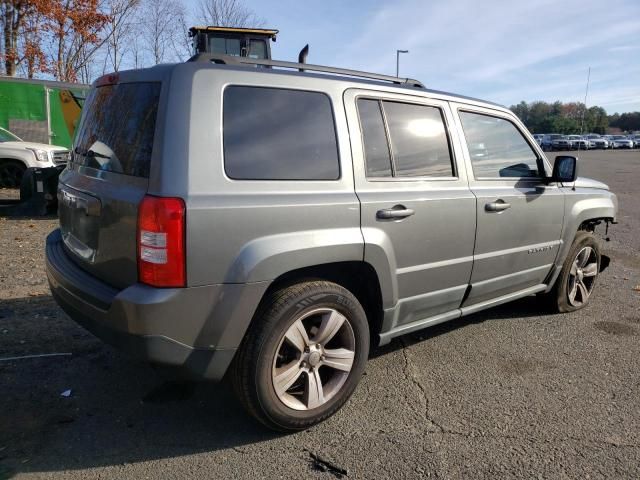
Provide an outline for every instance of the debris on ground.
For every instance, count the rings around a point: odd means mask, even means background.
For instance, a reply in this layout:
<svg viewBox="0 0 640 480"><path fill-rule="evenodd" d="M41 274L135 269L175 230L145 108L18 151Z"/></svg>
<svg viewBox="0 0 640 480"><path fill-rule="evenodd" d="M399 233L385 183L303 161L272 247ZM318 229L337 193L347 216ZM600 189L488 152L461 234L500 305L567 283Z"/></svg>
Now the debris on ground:
<svg viewBox="0 0 640 480"><path fill-rule="evenodd" d="M68 389L64 391L59 395L62 397L70 397L72 393L72 390L70 389Z"/></svg>
<svg viewBox="0 0 640 480"><path fill-rule="evenodd" d="M319 471L331 473L333 475L337 478L342 478L348 475L348 471L330 461L325 459L314 453L308 450L306 450L309 454L312 460L311 464L313 468Z"/></svg>
<svg viewBox="0 0 640 480"><path fill-rule="evenodd" d="M41 354L29 355L9 357L0 358L0 362L5 361L10 361L26 359L42 358L62 356L71 356L73 353L66 352L64 353L57 353ZM6 331L2 332L5 333Z"/></svg>

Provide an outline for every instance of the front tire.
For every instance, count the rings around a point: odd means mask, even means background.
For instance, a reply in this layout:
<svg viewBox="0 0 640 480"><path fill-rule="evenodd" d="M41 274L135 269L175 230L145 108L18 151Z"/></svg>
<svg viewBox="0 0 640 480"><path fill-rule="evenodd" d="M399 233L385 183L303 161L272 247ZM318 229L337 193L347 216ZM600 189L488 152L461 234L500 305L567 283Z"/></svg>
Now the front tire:
<svg viewBox="0 0 640 480"><path fill-rule="evenodd" d="M327 419L341 408L354 391L364 370L369 350L369 330L366 315L358 300L347 290L336 284L324 281L309 281L276 291L265 300L257 313L237 354L231 372L231 378L236 394L248 412L269 428L280 431L296 431L303 430Z"/></svg>
<svg viewBox="0 0 640 480"><path fill-rule="evenodd" d="M0 160L0 187L5 188L15 188L20 186L22 181L23 176L26 169L25 165L18 161L10 160Z"/></svg>
<svg viewBox="0 0 640 480"><path fill-rule="evenodd" d="M600 270L601 257L600 246L592 232L579 231L576 236L564 263L560 274L553 289L549 294L553 309L562 313L575 311L583 308L588 305L591 296Z"/></svg>

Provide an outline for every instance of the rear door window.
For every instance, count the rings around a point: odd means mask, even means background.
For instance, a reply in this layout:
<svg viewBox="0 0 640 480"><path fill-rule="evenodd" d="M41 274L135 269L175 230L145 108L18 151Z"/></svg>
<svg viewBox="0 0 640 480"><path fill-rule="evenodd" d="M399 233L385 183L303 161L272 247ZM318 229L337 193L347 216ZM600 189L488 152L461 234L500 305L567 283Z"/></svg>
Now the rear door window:
<svg viewBox="0 0 640 480"><path fill-rule="evenodd" d="M100 86L91 90L84 105L81 123L76 136L72 158L73 163L105 171L148 178L149 173L161 84L157 82L143 82Z"/></svg>
<svg viewBox="0 0 640 480"><path fill-rule="evenodd" d="M256 180L334 180L340 177L338 150L333 112L330 98L323 93L285 89L241 86L230 86L224 90L223 124L224 163L226 174L233 179Z"/></svg>
<svg viewBox="0 0 640 480"><path fill-rule="evenodd" d="M455 172L452 153L442 110L438 107L374 99L360 98L357 104L363 138L367 177L455 177Z"/></svg>
<svg viewBox="0 0 640 480"><path fill-rule="evenodd" d="M363 143L365 155L367 177L392 177L391 158L385 128L384 121L382 116L380 102L376 100L364 98L360 98L357 102L358 111L360 119L363 138Z"/></svg>
<svg viewBox="0 0 640 480"><path fill-rule="evenodd" d="M384 101L383 104L388 126L396 172L396 176L450 177L454 176L452 158L450 150L443 117L440 109L435 107Z"/></svg>

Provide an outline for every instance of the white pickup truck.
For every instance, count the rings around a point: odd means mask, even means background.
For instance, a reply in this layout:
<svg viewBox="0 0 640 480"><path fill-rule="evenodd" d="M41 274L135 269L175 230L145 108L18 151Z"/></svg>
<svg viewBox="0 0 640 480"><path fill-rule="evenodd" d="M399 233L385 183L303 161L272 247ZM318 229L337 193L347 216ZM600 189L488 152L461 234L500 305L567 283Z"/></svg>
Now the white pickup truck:
<svg viewBox="0 0 640 480"><path fill-rule="evenodd" d="M9 188L19 187L26 168L35 167L45 168L65 164L69 161L70 151L64 147L38 143L26 142L7 130L0 127L0 187Z"/></svg>

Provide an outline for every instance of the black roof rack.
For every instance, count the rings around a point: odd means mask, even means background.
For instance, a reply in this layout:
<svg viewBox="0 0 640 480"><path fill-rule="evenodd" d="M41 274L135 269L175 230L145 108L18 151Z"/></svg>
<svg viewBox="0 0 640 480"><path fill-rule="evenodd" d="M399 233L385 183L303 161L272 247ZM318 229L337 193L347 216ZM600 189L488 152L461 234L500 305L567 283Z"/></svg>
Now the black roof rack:
<svg viewBox="0 0 640 480"><path fill-rule="evenodd" d="M245 57L240 57L207 53L199 53L190 58L188 62L213 62L217 64L236 65L255 65L295 69L301 71L309 71L326 73L384 81L402 85L407 85L420 88L425 88L423 84L417 80L408 78L402 78L367 72L325 66L310 64L283 61L264 59L256 59Z"/></svg>

